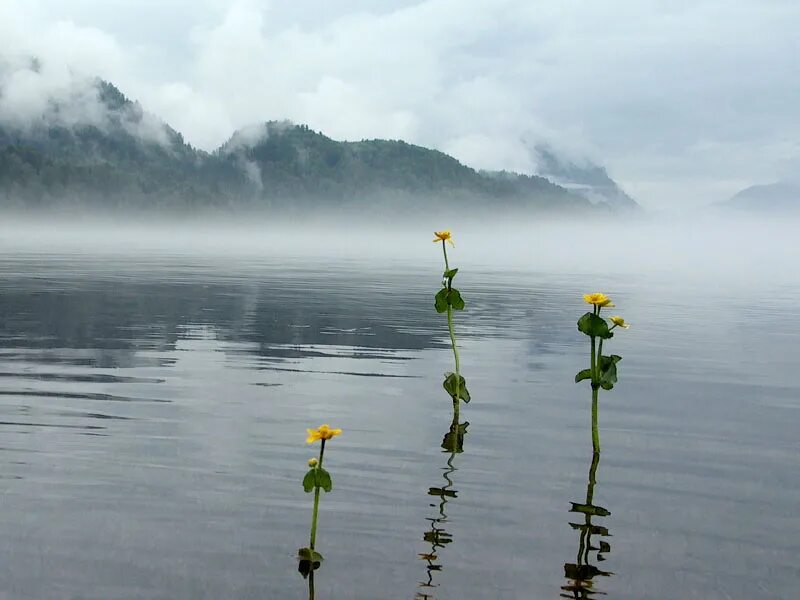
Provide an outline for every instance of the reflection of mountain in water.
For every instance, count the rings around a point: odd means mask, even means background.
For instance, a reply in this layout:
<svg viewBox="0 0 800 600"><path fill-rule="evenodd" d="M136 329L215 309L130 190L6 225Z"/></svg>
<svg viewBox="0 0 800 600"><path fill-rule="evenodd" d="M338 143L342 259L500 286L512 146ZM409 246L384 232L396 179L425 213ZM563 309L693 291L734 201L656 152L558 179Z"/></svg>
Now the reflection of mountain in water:
<svg viewBox="0 0 800 600"><path fill-rule="evenodd" d="M575 563L564 563L564 574L567 581L562 587L561 598L588 599L598 594L605 595L594 587L594 577L609 577L612 573L604 570L592 563L593 559L599 562L605 561L611 549L609 542L603 538L611 537L609 531L605 526L596 524L592 519L607 517L611 514L607 509L594 504L594 493L596 481L596 472L599 464L600 454L594 453L590 468L585 501L577 503L572 501L570 512L584 516L583 522L570 522L570 526L579 532L579 546Z"/></svg>
<svg viewBox="0 0 800 600"><path fill-rule="evenodd" d="M308 293L265 286L254 289L252 285L155 282L144 283L80 281L66 289L40 282L7 285L0 295L0 310L6 316L0 328L0 344L10 347L87 349L86 361L96 366L123 366L135 351L173 349L179 339L190 336L191 328L200 326L212 329L220 340L254 343L270 356L294 354L292 347L310 344L334 344L373 348L423 348L433 345L435 336L419 327L414 332L405 332L397 323L396 316L387 322L387 316L400 309L401 299L385 301L380 309L319 288L310 289Z"/></svg>
<svg viewBox="0 0 800 600"><path fill-rule="evenodd" d="M14 353L4 352L3 361L27 360L26 353L35 352L37 362L47 362L50 349L73 348L68 357L54 349L51 360L76 366L109 367L151 366L152 361L169 361L139 352L174 350L179 340L190 338L198 327L211 332L220 341L244 344L260 357L279 358L327 356L327 347L345 347L350 358L374 358L377 350L417 350L438 347L445 342L443 322L432 306L433 293L399 281L372 281L367 274L350 273L335 278L318 274L288 275L272 281L237 279L219 280L219 273L153 273L142 277L86 274L78 278L47 274L39 276L6 274L0 288L0 310L5 317L0 325L0 348L14 348ZM469 306L473 332L465 326L464 337L479 334L478 328L490 329L493 336L502 335L499 325L510 318L522 323L537 316L521 311L513 315L497 299L476 300ZM29 265L16 265L15 272L26 272ZM541 339L542 346L549 346L548 339Z"/></svg>

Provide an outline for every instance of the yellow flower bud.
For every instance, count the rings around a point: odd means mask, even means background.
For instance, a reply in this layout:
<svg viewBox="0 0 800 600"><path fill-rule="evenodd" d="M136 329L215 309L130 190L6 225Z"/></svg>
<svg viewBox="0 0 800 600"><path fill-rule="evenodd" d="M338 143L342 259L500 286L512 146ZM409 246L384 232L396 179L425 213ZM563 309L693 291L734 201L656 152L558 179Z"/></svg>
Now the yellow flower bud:
<svg viewBox="0 0 800 600"><path fill-rule="evenodd" d="M312 467L316 467L318 463L318 459L316 458L310 458L308 461L308 466L314 468Z"/></svg>
<svg viewBox="0 0 800 600"><path fill-rule="evenodd" d="M613 325L618 326L625 329L629 328L631 326L620 316L613 316L609 319L615 324Z"/></svg>

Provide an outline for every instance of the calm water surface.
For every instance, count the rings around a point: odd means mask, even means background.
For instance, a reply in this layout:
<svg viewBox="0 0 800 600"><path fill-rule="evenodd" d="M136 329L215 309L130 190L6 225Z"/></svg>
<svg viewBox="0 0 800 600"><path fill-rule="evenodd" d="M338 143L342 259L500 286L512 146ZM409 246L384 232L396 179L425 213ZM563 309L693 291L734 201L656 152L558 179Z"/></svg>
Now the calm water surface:
<svg viewBox="0 0 800 600"><path fill-rule="evenodd" d="M299 484L314 447L305 446L305 428L325 422L345 429L325 454L336 488L322 499L318 548L327 558L315 581L319 599L434 598L592 598L797 598L798 581L800 469L798 285L773 283L754 292L701 279L676 285L654 276L563 275L472 267L458 275L469 309L458 316L464 371L474 400L461 411L467 425L463 453L444 453L439 445L450 427L450 401L441 387L442 374L452 368L445 319L431 310L440 264L393 264L395 273L346 260L211 259L151 255L137 258L37 254L9 254L0 263L0 540L0 598L17 599L307 598L306 583L296 571L295 550L306 543L312 498ZM634 327L611 340L612 351L624 355L617 388L600 396L601 460L592 462L589 385L572 383L587 361L588 341L575 330L583 292L598 287L609 293Z"/></svg>

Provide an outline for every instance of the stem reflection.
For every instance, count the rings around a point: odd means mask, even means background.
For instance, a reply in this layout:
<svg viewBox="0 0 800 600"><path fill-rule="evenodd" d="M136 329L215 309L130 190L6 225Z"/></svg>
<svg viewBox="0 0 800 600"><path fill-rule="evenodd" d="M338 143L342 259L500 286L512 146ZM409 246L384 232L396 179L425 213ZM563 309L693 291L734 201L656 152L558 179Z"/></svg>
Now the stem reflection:
<svg viewBox="0 0 800 600"><path fill-rule="evenodd" d="M446 531L445 525L448 521L446 510L447 505L450 500L457 498L458 490L454 489L453 475L457 470L454 461L456 455L462 453L464 441L469 423L467 422L460 423L456 412L454 412L453 419L448 432L444 436L441 446L448 457L442 474L445 484L439 487L430 487L427 494L438 498L438 502L430 505L438 509L436 516L427 518L429 525L423 536L424 541L429 545L425 552L419 554L420 559L426 562L426 580L419 582L419 590L414 597L418 600L429 600L435 598L432 591L439 585L434 582L435 573L443 570L443 566L440 561L440 552L449 544L453 542L452 535Z"/></svg>
<svg viewBox="0 0 800 600"><path fill-rule="evenodd" d="M609 542L603 539L596 539L610 537L609 528L593 523L593 518L608 517L611 513L607 509L594 504L594 496L597 470L600 459L600 452L593 452L588 481L585 501L580 503L572 502L570 512L584 515L583 522L569 522L572 528L579 531L579 544L575 563L564 563L564 575L567 581L561 588L561 598L588 599L598 595L605 595L594 587L594 577L609 577L612 572L603 570L592 564L593 558L598 562L604 561L611 548ZM597 540L594 546L593 537Z"/></svg>

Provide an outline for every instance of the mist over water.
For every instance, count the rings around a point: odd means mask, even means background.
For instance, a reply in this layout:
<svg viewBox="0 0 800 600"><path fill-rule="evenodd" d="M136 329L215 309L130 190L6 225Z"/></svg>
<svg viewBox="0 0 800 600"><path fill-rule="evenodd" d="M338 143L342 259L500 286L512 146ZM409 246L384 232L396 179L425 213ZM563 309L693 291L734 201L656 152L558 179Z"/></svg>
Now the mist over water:
<svg viewBox="0 0 800 600"><path fill-rule="evenodd" d="M306 542L310 503L299 482L309 455L304 429L326 421L345 430L324 460L337 480L321 511L319 544L327 562L316 576L318 599L582 597L585 585L614 598L790 597L795 587L793 513L800 499L797 453L798 384L793 377L800 332L791 320L800 286L793 221L749 220L703 216L690 219L641 217L477 220L404 217L393 221L355 218L274 221L10 219L0 224L0 477L4 509L0 514L0 591L14 598L302 598L306 592L293 555ZM574 323L585 310L580 294L598 289L609 293L633 328L613 337L613 351L623 355L618 386L600 401L601 461L592 460L587 387L574 384L574 373L585 366L587 348ZM431 232L451 227L456 246L450 253L468 309L456 315L463 365L473 399L461 412L468 425L463 452L451 457L440 446L450 424L450 401L441 389L442 373L452 369L445 319L432 310L443 262ZM582 516L569 511L572 504L600 506L588 559L580 556Z"/></svg>
<svg viewBox="0 0 800 600"><path fill-rule="evenodd" d="M370 217L361 215L275 217L197 216L181 220L157 215L108 218L65 216L51 219L11 217L0 222L0 248L6 252L62 252L90 256L167 254L206 257L221 261L239 256L312 258L319 261L348 260L373 264L377 261L404 262L436 262L440 258L425 241L435 229L449 228L456 231L458 261L481 268L522 269L550 273L590 274L600 278L619 275L662 276L672 281L725 280L743 285L759 285L767 281L798 281L798 270L785 267L800 254L796 232L800 222L800 215L751 216L746 214L705 212L698 215L668 214L544 217L518 215L471 218L463 215L429 217L408 215Z"/></svg>

